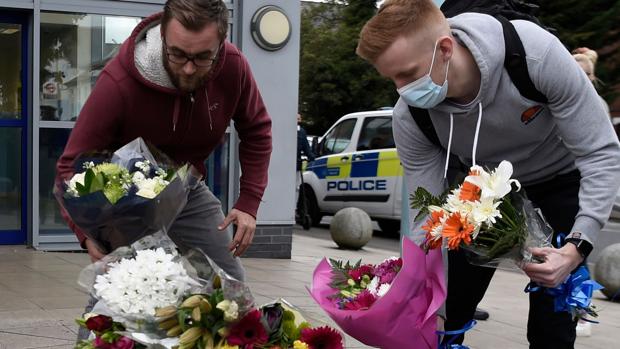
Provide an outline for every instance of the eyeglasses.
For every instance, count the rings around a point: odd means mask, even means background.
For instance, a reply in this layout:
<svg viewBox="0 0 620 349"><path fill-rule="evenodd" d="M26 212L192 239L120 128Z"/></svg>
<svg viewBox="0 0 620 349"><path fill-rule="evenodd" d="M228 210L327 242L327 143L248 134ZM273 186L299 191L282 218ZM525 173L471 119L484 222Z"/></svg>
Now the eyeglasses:
<svg viewBox="0 0 620 349"><path fill-rule="evenodd" d="M179 50L174 51L170 51L165 41L162 42L164 46L166 55L169 61L173 63L181 65L185 65L190 60L195 66L204 68L212 66L217 60L221 45L213 56L211 55L210 51L201 53L194 55L189 55L184 52Z"/></svg>

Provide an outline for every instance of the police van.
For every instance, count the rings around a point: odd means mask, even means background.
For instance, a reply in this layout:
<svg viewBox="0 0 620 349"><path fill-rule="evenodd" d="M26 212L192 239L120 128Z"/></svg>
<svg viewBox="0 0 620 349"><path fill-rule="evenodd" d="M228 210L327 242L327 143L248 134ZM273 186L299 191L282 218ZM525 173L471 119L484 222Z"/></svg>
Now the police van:
<svg viewBox="0 0 620 349"><path fill-rule="evenodd" d="M390 232L398 232L400 225L403 170L396 151L392 133L392 110L380 110L354 113L343 116L331 127L314 147L316 159L307 165L303 174L303 190L307 211L314 226L318 224L324 215L332 215L341 209L347 207L357 207L367 212L372 219L376 220L383 231Z"/></svg>

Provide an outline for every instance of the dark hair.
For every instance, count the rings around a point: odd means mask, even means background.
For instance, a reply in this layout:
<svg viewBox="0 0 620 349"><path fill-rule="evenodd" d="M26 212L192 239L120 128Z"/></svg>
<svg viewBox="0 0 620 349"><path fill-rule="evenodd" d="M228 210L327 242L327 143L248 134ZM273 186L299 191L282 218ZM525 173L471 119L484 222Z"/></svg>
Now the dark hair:
<svg viewBox="0 0 620 349"><path fill-rule="evenodd" d="M167 25L172 18L176 19L186 28L191 31L198 31L202 29L209 23L216 22L218 27L218 34L221 40L225 39L228 31L228 9L222 0L168 0L165 5L162 20L161 19L162 32L165 32Z"/></svg>

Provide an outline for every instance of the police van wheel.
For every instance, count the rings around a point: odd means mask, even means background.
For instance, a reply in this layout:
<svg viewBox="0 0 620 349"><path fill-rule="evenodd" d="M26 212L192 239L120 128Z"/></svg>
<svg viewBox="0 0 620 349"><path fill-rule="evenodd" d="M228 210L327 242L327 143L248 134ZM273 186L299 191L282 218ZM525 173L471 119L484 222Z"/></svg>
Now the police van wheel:
<svg viewBox="0 0 620 349"><path fill-rule="evenodd" d="M400 230L400 220L378 219L377 222L379 226L384 233L392 233L397 234Z"/></svg>

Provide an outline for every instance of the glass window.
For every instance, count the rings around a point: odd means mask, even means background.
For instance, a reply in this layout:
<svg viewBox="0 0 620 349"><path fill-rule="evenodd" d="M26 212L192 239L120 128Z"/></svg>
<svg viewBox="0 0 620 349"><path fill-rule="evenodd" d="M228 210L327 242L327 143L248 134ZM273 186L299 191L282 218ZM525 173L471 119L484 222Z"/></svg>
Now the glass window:
<svg viewBox="0 0 620 349"><path fill-rule="evenodd" d="M56 174L56 163L62 154L70 133L71 129L54 128L40 129L39 174L39 220L41 233L51 230L67 230L66 224L61 216L58 204L53 194L54 183Z"/></svg>
<svg viewBox="0 0 620 349"><path fill-rule="evenodd" d="M349 119L343 121L334 127L325 137L321 153L321 155L335 154L343 152L350 143L356 122L356 119Z"/></svg>
<svg viewBox="0 0 620 349"><path fill-rule="evenodd" d="M141 19L136 17L129 17L42 12L41 16L40 79L40 119L46 121L75 121L83 105L86 101L98 76L105 65L117 52L120 45L131 33L133 29Z"/></svg>
<svg viewBox="0 0 620 349"><path fill-rule="evenodd" d="M22 198L21 193L21 168L22 160L21 148L22 144L21 139L21 128L0 128L0 226L0 230L21 230L21 202Z"/></svg>
<svg viewBox="0 0 620 349"><path fill-rule="evenodd" d="M367 150L391 148L395 147L392 131L392 117L366 117L360 133L357 150Z"/></svg>
<svg viewBox="0 0 620 349"><path fill-rule="evenodd" d="M2 62L0 65L0 120L5 119L21 119L22 107L22 90L20 73L22 60L21 55L21 25L17 24L4 23L0 23L0 52L3 52Z"/></svg>
<svg viewBox="0 0 620 349"><path fill-rule="evenodd" d="M205 162L207 173L206 181L209 188L212 192L221 202L224 213L227 213L228 208L229 170L229 144L230 134L226 133L223 141L211 154Z"/></svg>

